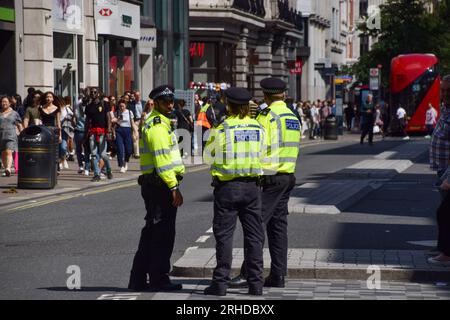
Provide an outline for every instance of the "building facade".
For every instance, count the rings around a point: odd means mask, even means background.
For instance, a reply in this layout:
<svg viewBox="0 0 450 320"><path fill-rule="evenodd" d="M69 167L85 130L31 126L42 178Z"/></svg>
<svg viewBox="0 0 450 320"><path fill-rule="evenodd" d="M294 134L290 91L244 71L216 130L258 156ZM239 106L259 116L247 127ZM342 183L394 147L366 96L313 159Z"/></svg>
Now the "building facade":
<svg viewBox="0 0 450 320"><path fill-rule="evenodd" d="M25 94L28 87L33 87L45 91L54 91L57 95L70 96L75 100L82 89L89 86L98 86L108 95L120 95L129 90L142 90L144 98L155 85L165 82L173 83L179 89L186 89L188 66L187 40L188 36L188 0L132 0L128 1L110 0L0 0L0 37L2 47L9 49L1 51L0 60L9 81L0 80L0 92Z"/></svg>
<svg viewBox="0 0 450 320"><path fill-rule="evenodd" d="M190 42L189 46L190 68L190 81L196 83L223 83L248 88L256 98L264 97L258 83L267 76L275 76L287 81L289 89L289 95L295 98L300 98L301 81L297 58L306 52L304 41L304 27L301 14L296 10L296 1L262 0L245 1L233 0L189 0L190 11Z"/></svg>
<svg viewBox="0 0 450 320"><path fill-rule="evenodd" d="M15 26L15 8L13 0L0 0L0 61L9 61L9 63L2 64L2 70L0 80L0 94L5 93L11 94L15 91L16 73L15 67L16 53Z"/></svg>
<svg viewBox="0 0 450 320"><path fill-rule="evenodd" d="M304 62L302 87L302 91L306 93L303 97L304 100L330 99L335 97L335 81L338 71L345 65L350 65L356 62L359 57L359 35L356 30L359 7L359 0L325 0L321 1L307 0L299 0L296 5L302 13L307 22L307 44L311 49L310 57Z"/></svg>

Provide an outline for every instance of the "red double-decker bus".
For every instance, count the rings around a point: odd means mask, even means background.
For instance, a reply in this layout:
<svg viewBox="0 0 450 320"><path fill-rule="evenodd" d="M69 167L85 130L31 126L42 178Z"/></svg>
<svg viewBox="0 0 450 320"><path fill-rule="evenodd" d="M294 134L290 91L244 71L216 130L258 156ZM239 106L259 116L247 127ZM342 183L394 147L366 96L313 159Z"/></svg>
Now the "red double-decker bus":
<svg viewBox="0 0 450 320"><path fill-rule="evenodd" d="M432 54L408 54L395 57L392 61L391 68L391 77L390 81L391 97L391 130L393 133L398 132L398 121L396 121L396 112L399 104L407 111L408 120L407 131L410 133L417 133L426 132L425 122L426 112L430 102L439 114L440 98L440 78L437 70L438 58Z"/></svg>

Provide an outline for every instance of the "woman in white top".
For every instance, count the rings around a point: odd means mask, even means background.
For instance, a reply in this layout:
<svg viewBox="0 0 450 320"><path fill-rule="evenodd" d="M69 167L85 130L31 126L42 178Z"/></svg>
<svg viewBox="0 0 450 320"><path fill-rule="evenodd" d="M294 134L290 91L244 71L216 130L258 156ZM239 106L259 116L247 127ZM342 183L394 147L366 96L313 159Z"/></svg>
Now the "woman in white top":
<svg viewBox="0 0 450 320"><path fill-rule="evenodd" d="M61 103L60 113L61 131L61 135L62 141L59 146L60 168L69 169L69 166L67 161L68 149L68 144L69 138L74 139L74 115L71 104L71 97L65 97Z"/></svg>
<svg viewBox="0 0 450 320"><path fill-rule="evenodd" d="M117 150L117 154L118 164L120 168L120 173L126 173L128 169L128 164L133 152L133 146L132 133L135 128L134 117L132 112L127 109L127 105L126 101L122 99L119 103L118 109L112 121L115 126L115 139Z"/></svg>

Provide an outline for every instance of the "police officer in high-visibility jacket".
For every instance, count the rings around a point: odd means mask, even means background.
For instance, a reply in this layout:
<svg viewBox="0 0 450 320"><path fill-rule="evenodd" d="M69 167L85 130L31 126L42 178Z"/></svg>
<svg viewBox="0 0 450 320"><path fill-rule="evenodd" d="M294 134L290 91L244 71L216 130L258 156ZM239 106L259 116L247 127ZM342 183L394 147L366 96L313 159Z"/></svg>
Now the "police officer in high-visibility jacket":
<svg viewBox="0 0 450 320"><path fill-rule="evenodd" d="M260 178L262 174L262 166L261 162L264 134L263 130L257 121L250 118L249 102L252 97L247 90L240 88L230 88L226 91L227 103L227 119L212 131L205 150L205 161L210 162L214 188L214 214L213 229L216 242L216 253L217 265L214 271L212 284L203 292L207 295L226 296L231 269L233 245L233 236L238 216L242 224L244 235L244 253L247 263L249 290L249 295L263 295L263 249L264 233L262 224Z"/></svg>
<svg viewBox="0 0 450 320"><path fill-rule="evenodd" d="M265 279L264 287L284 287L287 270L287 262L288 240L287 234L288 218L288 204L290 193L295 185L295 178L296 164L299 152L300 134L300 124L297 118L284 102L285 97L286 85L282 80L275 78L267 78L260 83L267 106L260 111L257 120L265 130L266 138L265 158L263 162L264 176L262 180L263 218L266 228L271 261L271 269L269 277ZM247 285L246 276L247 271L245 262L241 269L241 275L233 279L230 284L231 287L243 287Z"/></svg>
<svg viewBox="0 0 450 320"><path fill-rule="evenodd" d="M149 97L154 100L155 108L143 126L140 142L141 156L140 160L142 175L138 178L147 213L146 218L146 224L142 232L139 247L134 259L129 285L129 289L136 291L167 291L182 290L182 285L172 283L169 277L170 267L170 259L173 251L175 236L175 225L177 210L183 203L183 198L178 186L185 171L181 158L176 136L171 126L171 122L168 117L174 108L174 88L166 85L157 88L152 91ZM149 283L147 283L147 273L149 277Z"/></svg>

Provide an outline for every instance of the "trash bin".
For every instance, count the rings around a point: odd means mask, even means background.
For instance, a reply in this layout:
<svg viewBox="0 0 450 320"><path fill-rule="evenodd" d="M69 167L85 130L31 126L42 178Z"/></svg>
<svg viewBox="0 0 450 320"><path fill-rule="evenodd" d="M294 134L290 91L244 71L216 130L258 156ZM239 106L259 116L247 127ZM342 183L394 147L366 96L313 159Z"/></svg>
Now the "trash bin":
<svg viewBox="0 0 450 320"><path fill-rule="evenodd" d="M59 140L55 128L51 128L43 126L32 126L22 131L19 137L19 164L20 170L18 176L18 189L53 189L57 183L57 168Z"/></svg>
<svg viewBox="0 0 450 320"><path fill-rule="evenodd" d="M335 116L330 116L326 118L324 128L324 139L327 140L338 140L338 129L337 120Z"/></svg>

